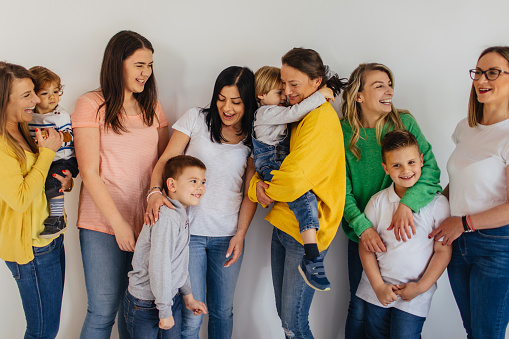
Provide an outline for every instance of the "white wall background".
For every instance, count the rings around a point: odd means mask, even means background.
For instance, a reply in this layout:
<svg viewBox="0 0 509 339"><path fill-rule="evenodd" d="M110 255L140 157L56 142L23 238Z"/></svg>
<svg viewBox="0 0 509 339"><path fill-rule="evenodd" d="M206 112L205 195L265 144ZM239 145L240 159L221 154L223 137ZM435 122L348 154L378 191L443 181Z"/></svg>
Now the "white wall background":
<svg viewBox="0 0 509 339"><path fill-rule="evenodd" d="M384 1L365 0L293 1L259 0L255 1L229 0L202 1L126 0L86 0L6 1L2 1L0 27L0 59L25 66L44 65L60 75L65 86L62 105L72 113L75 100L84 92L98 87L99 70L104 49L111 36L122 29L131 29L147 37L155 47L154 68L159 86L159 97L171 124L191 106L205 106L210 100L214 80L220 71L229 65L246 65L254 70L264 65L280 65L280 56L293 47L315 48L327 64L346 78L360 62L381 62L390 67L396 76L395 106L411 110L434 149L435 154L442 171L453 148L450 136L457 122L465 116L471 83L467 70L475 66L478 55L486 47L497 44L509 45L508 24L509 3L505 0L481 1L470 0ZM275 310L269 263L271 227L264 219L266 211L259 208L246 238L246 253L236 292L234 338L283 338L283 333ZM343 338L349 296L346 260L346 238L340 229L326 257L326 267L333 287L331 291L317 294L312 304L310 322L316 338ZM78 203L78 188L65 196L70 227L65 240L67 264L66 281L59 338L78 338L86 310L86 296L77 231L75 227ZM460 318L449 287L447 277L442 276L422 338L465 338ZM5 265L0 263L0 338L22 338L25 322L17 287ZM447 173L442 173L442 185L448 184ZM202 329L202 339L207 337Z"/></svg>

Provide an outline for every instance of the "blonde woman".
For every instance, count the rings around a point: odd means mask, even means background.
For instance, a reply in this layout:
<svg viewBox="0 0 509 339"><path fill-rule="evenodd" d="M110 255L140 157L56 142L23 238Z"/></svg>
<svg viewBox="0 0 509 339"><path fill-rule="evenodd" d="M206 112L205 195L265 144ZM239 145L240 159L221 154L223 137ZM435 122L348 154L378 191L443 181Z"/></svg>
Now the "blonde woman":
<svg viewBox="0 0 509 339"><path fill-rule="evenodd" d="M385 252L386 248L379 235L363 212L372 195L391 185L392 179L383 171L380 142L387 131L403 128L415 135L424 157L424 164L419 181L405 193L389 227L394 228L396 240L407 241L415 233L412 212L417 212L433 200L436 193L442 191L439 185L440 172L430 146L426 140L413 116L406 111L395 109L392 103L394 92L394 82L392 72L385 65L374 63L360 65L352 72L343 96L343 118L341 122L345 146L347 179L345 209L342 227L349 240L348 249L348 264L351 298L345 331L345 338L365 338L364 301L355 295L362 273L362 266L359 256L358 243L371 252Z"/></svg>

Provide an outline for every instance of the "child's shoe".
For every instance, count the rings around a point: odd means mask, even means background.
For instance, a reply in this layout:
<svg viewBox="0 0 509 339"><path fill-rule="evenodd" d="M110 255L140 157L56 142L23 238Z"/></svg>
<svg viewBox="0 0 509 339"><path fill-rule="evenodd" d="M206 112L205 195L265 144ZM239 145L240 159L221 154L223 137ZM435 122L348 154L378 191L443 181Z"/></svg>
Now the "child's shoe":
<svg viewBox="0 0 509 339"><path fill-rule="evenodd" d="M44 222L45 227L43 231L40 233L39 237L42 238L54 238L62 233L66 230L66 219L65 215L63 216L48 216Z"/></svg>
<svg viewBox="0 0 509 339"><path fill-rule="evenodd" d="M319 256L312 260L307 260L305 256L303 256L301 263L298 267L298 269L305 281L310 287L318 291L326 291L330 290L331 285L325 274L325 271L323 263L324 258L323 255L319 255Z"/></svg>

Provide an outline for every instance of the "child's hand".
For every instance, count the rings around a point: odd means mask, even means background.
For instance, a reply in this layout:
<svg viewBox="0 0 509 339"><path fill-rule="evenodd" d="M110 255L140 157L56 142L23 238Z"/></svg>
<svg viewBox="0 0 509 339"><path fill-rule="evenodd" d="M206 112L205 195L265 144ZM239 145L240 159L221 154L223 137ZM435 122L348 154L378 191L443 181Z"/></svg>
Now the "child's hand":
<svg viewBox="0 0 509 339"><path fill-rule="evenodd" d="M189 310L193 311L194 315L197 316L201 314L207 314L207 310L206 305L202 302L195 299L194 298L191 293L190 294L183 297L185 305L185 307Z"/></svg>
<svg viewBox="0 0 509 339"><path fill-rule="evenodd" d="M386 230L390 230L394 229L394 233L397 241L407 242L407 236L409 240L412 234L415 236L416 232L413 219L413 213L411 209L407 206L401 203L399 203L398 207L393 217L391 224Z"/></svg>
<svg viewBox="0 0 509 339"><path fill-rule="evenodd" d="M331 101L334 102L335 102L335 98L333 92L329 87L325 86L318 90L324 97L327 101L333 100Z"/></svg>
<svg viewBox="0 0 509 339"><path fill-rule="evenodd" d="M374 289L375 292L378 299L383 306L387 306L394 301L396 301L398 298L395 292L397 289L396 285L390 284L383 284Z"/></svg>
<svg viewBox="0 0 509 339"><path fill-rule="evenodd" d="M175 324L173 316L168 317L170 318L160 319L159 324L159 328L163 329L164 330L168 330L172 328Z"/></svg>
<svg viewBox="0 0 509 339"><path fill-rule="evenodd" d="M400 296L404 301L409 301L426 291L421 291L420 288L419 284L414 282L409 282L409 283L398 285L396 285L397 289L395 292L395 294Z"/></svg>

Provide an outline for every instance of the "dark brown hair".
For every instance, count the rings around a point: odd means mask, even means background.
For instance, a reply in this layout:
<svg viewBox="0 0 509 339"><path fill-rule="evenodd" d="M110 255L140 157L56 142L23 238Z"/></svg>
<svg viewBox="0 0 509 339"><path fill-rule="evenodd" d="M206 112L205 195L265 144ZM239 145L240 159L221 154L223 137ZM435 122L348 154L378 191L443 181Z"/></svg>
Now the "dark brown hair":
<svg viewBox="0 0 509 339"><path fill-rule="evenodd" d="M413 146L417 147L418 153L421 154L420 148L418 143L414 135L408 131L403 129L397 129L387 133L384 137L381 144L382 159L385 164L385 154L390 151L392 151L403 148Z"/></svg>
<svg viewBox="0 0 509 339"><path fill-rule="evenodd" d="M186 155L179 155L169 159L165 165L162 178L163 182L164 189L169 192L167 185L167 181L169 178L178 179L184 170L189 167L197 167L206 170L206 167L202 161L192 156Z"/></svg>
<svg viewBox="0 0 509 339"><path fill-rule="evenodd" d="M325 85L333 91L334 96L338 96L345 85L345 82L336 75L331 77L328 80L326 77L327 69L318 53L311 49L297 48L293 48L282 57L282 64L287 65L304 73L312 80L319 78L322 79L319 89Z"/></svg>
<svg viewBox="0 0 509 339"><path fill-rule="evenodd" d="M105 100L98 110L98 115L100 109L105 105L105 128L111 128L115 133L128 132L122 123L124 93L125 79L123 79L123 61L140 49L147 49L154 53L152 45L146 38L135 32L134 31L120 31L111 38L105 50L100 75L100 79L101 91ZM154 72L146 81L143 92L132 94L142 108L143 121L148 126L152 125L156 116L155 109L157 102L157 93L156 82Z"/></svg>

